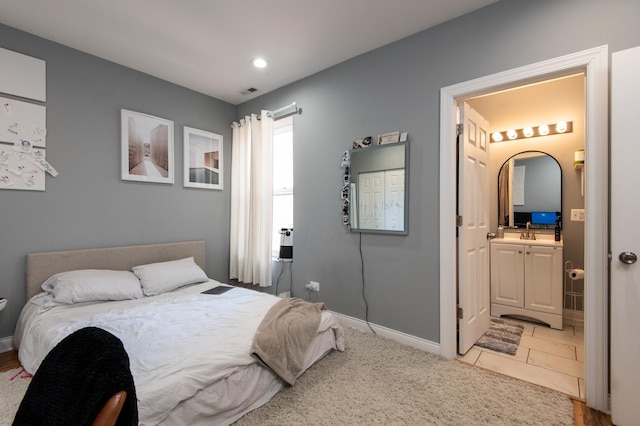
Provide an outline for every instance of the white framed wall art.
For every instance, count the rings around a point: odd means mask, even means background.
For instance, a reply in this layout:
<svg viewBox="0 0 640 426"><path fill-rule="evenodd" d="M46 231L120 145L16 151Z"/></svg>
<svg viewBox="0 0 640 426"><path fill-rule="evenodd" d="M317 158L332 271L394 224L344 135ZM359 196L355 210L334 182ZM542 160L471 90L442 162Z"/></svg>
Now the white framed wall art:
<svg viewBox="0 0 640 426"><path fill-rule="evenodd" d="M223 137L218 134L185 126L183 142L184 148L184 187L223 190Z"/></svg>

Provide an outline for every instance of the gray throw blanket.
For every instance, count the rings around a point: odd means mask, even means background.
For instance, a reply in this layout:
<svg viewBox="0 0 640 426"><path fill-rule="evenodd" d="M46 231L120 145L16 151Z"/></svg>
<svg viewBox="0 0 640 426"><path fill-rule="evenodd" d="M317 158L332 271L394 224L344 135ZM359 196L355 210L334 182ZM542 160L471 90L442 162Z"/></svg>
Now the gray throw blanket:
<svg viewBox="0 0 640 426"><path fill-rule="evenodd" d="M325 308L324 303L311 303L297 298L287 298L278 301L268 312L257 330L252 347L252 355L265 365L270 368L279 376L292 386L296 379L303 371L305 356L308 348L317 333L320 322L320 311Z"/></svg>

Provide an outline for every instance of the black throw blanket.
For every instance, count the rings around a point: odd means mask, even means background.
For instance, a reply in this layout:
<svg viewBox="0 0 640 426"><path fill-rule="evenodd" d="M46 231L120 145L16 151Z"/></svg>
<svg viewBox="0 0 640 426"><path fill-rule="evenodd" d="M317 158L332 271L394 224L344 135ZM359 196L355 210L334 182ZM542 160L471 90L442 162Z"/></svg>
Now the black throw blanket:
<svg viewBox="0 0 640 426"><path fill-rule="evenodd" d="M65 338L49 352L34 376L15 416L13 425L91 425L107 401L116 393L123 390L127 392L126 399L116 425L138 425L137 401L134 383L129 367L129 359L121 341L109 332L95 327L88 327L79 330Z"/></svg>

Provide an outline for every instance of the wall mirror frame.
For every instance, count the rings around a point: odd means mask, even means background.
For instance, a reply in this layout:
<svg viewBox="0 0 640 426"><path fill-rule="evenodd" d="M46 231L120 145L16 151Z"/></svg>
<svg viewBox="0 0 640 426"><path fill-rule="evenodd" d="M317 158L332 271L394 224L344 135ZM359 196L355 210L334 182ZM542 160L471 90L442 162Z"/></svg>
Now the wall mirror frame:
<svg viewBox="0 0 640 426"><path fill-rule="evenodd" d="M498 224L508 228L520 228L525 227L527 222L531 222L531 227L539 229L554 229L556 218L562 227L562 169L557 159L547 153L540 151L523 151L512 156L503 163L498 174Z"/></svg>
<svg viewBox="0 0 640 426"><path fill-rule="evenodd" d="M405 141L350 150L349 205L349 216L352 232L377 233L403 235L408 235L409 153L409 143Z"/></svg>

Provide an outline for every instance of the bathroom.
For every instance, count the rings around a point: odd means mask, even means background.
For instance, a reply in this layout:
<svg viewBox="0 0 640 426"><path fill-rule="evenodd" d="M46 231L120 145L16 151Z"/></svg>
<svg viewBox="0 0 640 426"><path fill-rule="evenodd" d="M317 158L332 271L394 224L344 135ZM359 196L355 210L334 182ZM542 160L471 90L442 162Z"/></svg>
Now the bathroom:
<svg viewBox="0 0 640 426"><path fill-rule="evenodd" d="M490 132L506 132L511 129L523 129L530 126L535 128L543 124L551 125L560 121L570 122L569 130L563 133L510 140L507 136L500 142L490 143L489 158L490 230L497 234L499 222L498 177L503 164L512 156L528 151L541 151L553 157L561 167L561 182L552 183L547 180L539 182L543 191L561 191L561 208L562 266L557 280L563 288L563 320L565 331L575 326L575 330L582 331L584 322L583 298L583 280L570 280L565 268L584 268L584 246L585 240L584 221L572 219L572 209L577 217L584 208L583 168L574 166L576 156L583 155L585 135L585 81L582 73L465 100L469 105L490 122ZM553 242L554 226L550 225L543 230L533 225L532 233L547 233ZM524 230L520 225L517 230L505 226L505 231L518 238ZM582 347L583 334L579 334L574 340L578 347ZM580 387L585 385L582 379ZM516 202L514 210L518 210Z"/></svg>

